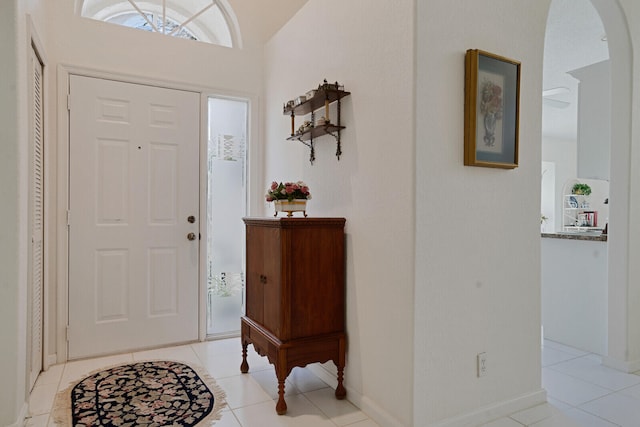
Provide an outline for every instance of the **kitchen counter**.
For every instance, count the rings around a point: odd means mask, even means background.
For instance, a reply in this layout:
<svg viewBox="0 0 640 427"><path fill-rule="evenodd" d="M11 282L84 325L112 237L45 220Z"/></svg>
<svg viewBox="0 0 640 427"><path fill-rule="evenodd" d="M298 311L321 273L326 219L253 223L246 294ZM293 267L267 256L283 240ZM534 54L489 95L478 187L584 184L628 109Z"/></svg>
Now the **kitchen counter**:
<svg viewBox="0 0 640 427"><path fill-rule="evenodd" d="M545 338L565 344L582 350L601 355L606 354L607 345L608 251L607 235L603 235L597 232L558 233L542 234L541 249L542 320Z"/></svg>
<svg viewBox="0 0 640 427"><path fill-rule="evenodd" d="M557 232L555 233L541 233L541 237L546 238L565 239L572 240L595 241L599 241L606 242L608 238L608 234L603 234L599 232Z"/></svg>

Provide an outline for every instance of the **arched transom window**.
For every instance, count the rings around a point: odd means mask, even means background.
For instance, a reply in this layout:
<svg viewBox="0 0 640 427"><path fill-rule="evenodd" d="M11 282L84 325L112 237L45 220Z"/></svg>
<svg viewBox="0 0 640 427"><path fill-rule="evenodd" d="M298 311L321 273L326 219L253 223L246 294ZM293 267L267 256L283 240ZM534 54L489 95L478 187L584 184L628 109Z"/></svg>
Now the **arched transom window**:
<svg viewBox="0 0 640 427"><path fill-rule="evenodd" d="M138 29L159 33L171 36L201 41L228 47L240 47L240 40L236 18L226 0L79 0L78 10L81 16Z"/></svg>

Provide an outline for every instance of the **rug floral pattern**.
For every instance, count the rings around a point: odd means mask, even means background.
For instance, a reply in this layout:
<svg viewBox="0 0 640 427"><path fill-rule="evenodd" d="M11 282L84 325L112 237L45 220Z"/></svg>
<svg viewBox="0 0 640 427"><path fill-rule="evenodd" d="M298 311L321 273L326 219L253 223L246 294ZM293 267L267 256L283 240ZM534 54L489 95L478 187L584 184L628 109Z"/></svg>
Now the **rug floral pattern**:
<svg viewBox="0 0 640 427"><path fill-rule="evenodd" d="M193 426L207 417L214 407L214 396L205 383L191 367L181 363L170 361L152 361L124 365L101 371L84 379L74 386L71 392L73 426L133 427L138 426L150 427L163 426Z"/></svg>

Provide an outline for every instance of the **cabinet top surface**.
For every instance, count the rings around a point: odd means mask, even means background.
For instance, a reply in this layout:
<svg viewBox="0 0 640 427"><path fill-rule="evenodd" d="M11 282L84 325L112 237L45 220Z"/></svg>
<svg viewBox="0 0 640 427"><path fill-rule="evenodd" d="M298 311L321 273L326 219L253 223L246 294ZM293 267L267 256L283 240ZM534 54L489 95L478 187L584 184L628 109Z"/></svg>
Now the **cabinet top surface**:
<svg viewBox="0 0 640 427"><path fill-rule="evenodd" d="M346 218L333 218L325 217L305 218L283 217L279 218L251 217L246 217L242 219L246 225L266 225L276 227L298 226L321 225L342 225L346 222Z"/></svg>

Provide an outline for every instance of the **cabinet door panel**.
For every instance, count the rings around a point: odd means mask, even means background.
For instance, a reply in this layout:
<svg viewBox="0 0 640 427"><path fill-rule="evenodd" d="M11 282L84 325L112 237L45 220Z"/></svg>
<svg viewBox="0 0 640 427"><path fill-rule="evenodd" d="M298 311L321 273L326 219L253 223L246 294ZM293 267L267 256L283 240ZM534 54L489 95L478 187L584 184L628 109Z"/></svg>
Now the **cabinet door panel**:
<svg viewBox="0 0 640 427"><path fill-rule="evenodd" d="M264 312L262 324L269 330L281 339L287 339L287 334L283 329L282 302L283 294L282 296L281 251L281 230L277 228L267 228L262 229L264 236L262 257L263 261L263 274L266 278L263 284L263 300Z"/></svg>
<svg viewBox="0 0 640 427"><path fill-rule="evenodd" d="M264 315L264 296L263 285L260 280L264 270L264 230L257 227L248 226L246 229L246 240L247 244L246 251L246 315L258 323L263 323Z"/></svg>
<svg viewBox="0 0 640 427"><path fill-rule="evenodd" d="M331 227L323 228L312 227L312 228L298 230L291 242L291 250L295 255L296 262L291 267L291 306L292 315L291 327L292 339L312 335L344 331L344 234L342 228Z"/></svg>

